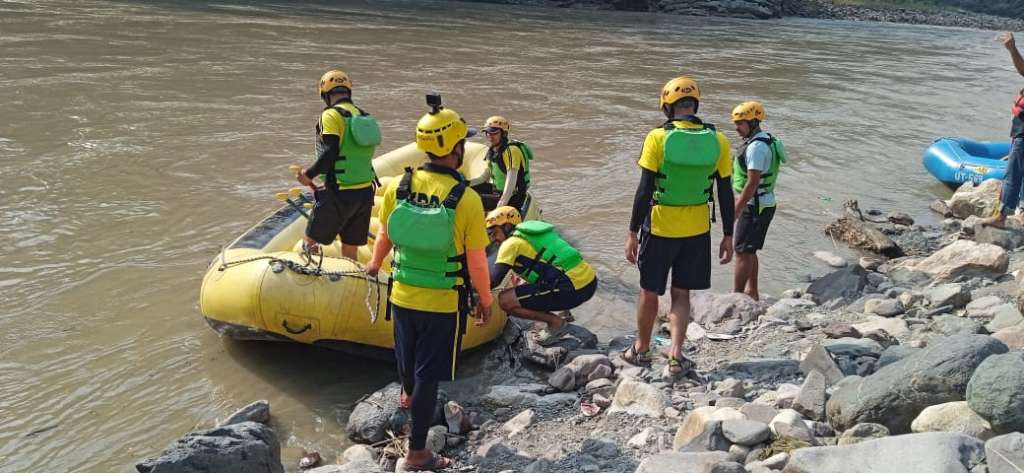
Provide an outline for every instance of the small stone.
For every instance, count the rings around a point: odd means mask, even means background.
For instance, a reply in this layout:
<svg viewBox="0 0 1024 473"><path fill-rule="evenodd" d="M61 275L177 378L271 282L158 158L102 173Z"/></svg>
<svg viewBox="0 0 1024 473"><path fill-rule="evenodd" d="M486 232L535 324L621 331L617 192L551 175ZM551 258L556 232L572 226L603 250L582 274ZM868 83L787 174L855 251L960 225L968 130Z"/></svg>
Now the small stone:
<svg viewBox="0 0 1024 473"><path fill-rule="evenodd" d="M729 378L717 383L714 392L724 397L731 397L742 398L745 394L745 389L742 381L740 381L734 378Z"/></svg>
<svg viewBox="0 0 1024 473"><path fill-rule="evenodd" d="M844 268L847 264L846 260L843 258L830 252L824 251L817 251L813 253L814 257L824 262L830 266L834 268Z"/></svg>
<svg viewBox="0 0 1024 473"><path fill-rule="evenodd" d="M532 409L527 409L514 417L508 421L501 427L501 431L511 437L520 433L533 424L535 414Z"/></svg>
<svg viewBox="0 0 1024 473"><path fill-rule="evenodd" d="M778 434L777 429L779 425L794 426L804 426L804 419L800 413L792 409L783 409L769 424L772 432Z"/></svg>
<svg viewBox="0 0 1024 473"><path fill-rule="evenodd" d="M984 440L995 436L989 423L971 410L966 401L957 401L931 406L924 409L913 422L911 426L912 431L916 433L927 432L960 432Z"/></svg>
<svg viewBox="0 0 1024 473"><path fill-rule="evenodd" d="M900 301L896 299L870 299L865 304L865 312L885 317L893 317L901 314L905 312L905 309Z"/></svg>
<svg viewBox="0 0 1024 473"><path fill-rule="evenodd" d="M989 468L992 473L1019 473L1024 467L1024 434L1017 432L992 438L985 443L985 449Z"/></svg>
<svg viewBox="0 0 1024 473"><path fill-rule="evenodd" d="M740 412L748 419L754 421L762 422L766 424L770 423L779 413L778 409L771 406L753 403L746 403L740 408Z"/></svg>
<svg viewBox="0 0 1024 473"><path fill-rule="evenodd" d="M864 339L842 338L844 339L828 340L824 341L823 345L830 354L837 357L842 356L853 358L865 356L879 357L884 349L879 343L869 339Z"/></svg>
<svg viewBox="0 0 1024 473"><path fill-rule="evenodd" d="M798 299L803 296L803 292L798 289L790 289L783 292L780 296L781 299Z"/></svg>
<svg viewBox="0 0 1024 473"><path fill-rule="evenodd" d="M614 396L612 404L608 411L609 413L624 412L633 415L653 417L660 417L663 413L664 408L668 406L668 400L663 392L652 385L630 379L622 379L619 384Z"/></svg>
<svg viewBox="0 0 1024 473"><path fill-rule="evenodd" d="M859 259L859 266L868 271L875 271L885 262L882 258L870 256L866 256Z"/></svg>
<svg viewBox="0 0 1024 473"><path fill-rule="evenodd" d="M747 473L746 469L742 464L735 462L719 462L704 468L703 473Z"/></svg>
<svg viewBox="0 0 1024 473"><path fill-rule="evenodd" d="M867 440L886 437L890 435L888 428L882 425L873 423L860 423L843 432L838 441L838 445L852 445Z"/></svg>
<svg viewBox="0 0 1024 473"><path fill-rule="evenodd" d="M748 420L732 419L723 421L722 426L723 433L726 438L733 443L748 446L753 446L765 442L771 435L771 430L767 424L760 422Z"/></svg>
<svg viewBox="0 0 1024 473"><path fill-rule="evenodd" d="M655 436L655 430L651 427L647 427L639 433L631 437L626 444L630 447L639 449L651 444Z"/></svg>
<svg viewBox="0 0 1024 473"><path fill-rule="evenodd" d="M470 430L470 425L468 417L461 405L454 401L450 401L445 404L444 413L448 431L454 435L462 435Z"/></svg>
<svg viewBox="0 0 1024 473"><path fill-rule="evenodd" d="M980 334L983 330L983 324L979 321L950 314L934 317L928 329L946 336Z"/></svg>
<svg viewBox="0 0 1024 473"><path fill-rule="evenodd" d="M551 468L551 462L546 459L542 458L536 460L524 469L524 473L548 473Z"/></svg>
<svg viewBox="0 0 1024 473"><path fill-rule="evenodd" d="M676 449L678 451L685 452L728 451L730 443L725 437L722 431L722 421L717 420L713 420L706 423L700 434L689 442Z"/></svg>
<svg viewBox="0 0 1024 473"><path fill-rule="evenodd" d="M908 214L901 212L893 212L888 214L887 218L889 222L900 225L912 226L914 223L914 219Z"/></svg>
<svg viewBox="0 0 1024 473"><path fill-rule="evenodd" d="M999 330L992 335L992 337L997 339L1004 343L1012 350L1019 350L1024 349L1024 325L1018 325Z"/></svg>
<svg viewBox="0 0 1024 473"><path fill-rule="evenodd" d="M958 284L942 284L925 290L924 295L929 302L931 308L950 306L954 309L964 308L970 300L970 292L964 285Z"/></svg>
<svg viewBox="0 0 1024 473"><path fill-rule="evenodd" d="M860 332L851 324L844 322L833 322L822 331L829 338L835 339L844 338L860 338L861 336Z"/></svg>
<svg viewBox="0 0 1024 473"><path fill-rule="evenodd" d="M806 375L816 371L824 375L827 385L831 385L836 383L844 377L842 372L827 351L820 345L815 345L808 353L801 362L800 367L802 372Z"/></svg>
<svg viewBox="0 0 1024 473"><path fill-rule="evenodd" d="M826 377L816 370L809 373L800 389L800 391L793 403L793 409L803 415L814 420L823 420L825 416L826 391Z"/></svg>
<svg viewBox="0 0 1024 473"><path fill-rule="evenodd" d="M243 407L232 414L224 421L219 426L225 426L250 421L264 424L268 424L270 420L270 405L268 400L258 400Z"/></svg>
<svg viewBox="0 0 1024 473"><path fill-rule="evenodd" d="M992 320L984 326L989 333L994 333L1009 327L1024 325L1024 318L1015 306L1008 304L1003 305L994 309L994 316Z"/></svg>
<svg viewBox="0 0 1024 473"><path fill-rule="evenodd" d="M981 297L972 301L966 305L966 309L968 317L990 319L994 317L995 313L995 309L1005 304L1004 299L994 295Z"/></svg>
<svg viewBox="0 0 1024 473"><path fill-rule="evenodd" d="M896 337L902 337L907 335L911 332L905 319L896 318L889 318L877 316L869 316L862 322L853 325L853 328L859 332L861 336L856 338L863 338L864 334L877 331L882 330Z"/></svg>
<svg viewBox="0 0 1024 473"><path fill-rule="evenodd" d="M439 453L444 449L447 444L447 436L448 430L446 426L433 426L428 431L426 443L427 449L435 453Z"/></svg>
<svg viewBox="0 0 1024 473"><path fill-rule="evenodd" d="M377 459L377 454L375 450L367 445L357 444L346 449L342 455L342 460L346 463L364 461L362 462L376 463Z"/></svg>

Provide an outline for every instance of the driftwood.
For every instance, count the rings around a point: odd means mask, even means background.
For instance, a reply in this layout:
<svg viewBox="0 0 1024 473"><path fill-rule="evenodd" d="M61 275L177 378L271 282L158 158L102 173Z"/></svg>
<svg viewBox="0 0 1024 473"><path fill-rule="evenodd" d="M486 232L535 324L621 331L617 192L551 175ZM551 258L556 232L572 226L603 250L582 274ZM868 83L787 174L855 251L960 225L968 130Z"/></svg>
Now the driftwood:
<svg viewBox="0 0 1024 473"><path fill-rule="evenodd" d="M854 247L883 255L890 258L903 256L903 251L892 239L873 226L870 222L866 221L857 201L853 200L843 204L845 215L834 222L825 227L825 234L836 240L842 241Z"/></svg>

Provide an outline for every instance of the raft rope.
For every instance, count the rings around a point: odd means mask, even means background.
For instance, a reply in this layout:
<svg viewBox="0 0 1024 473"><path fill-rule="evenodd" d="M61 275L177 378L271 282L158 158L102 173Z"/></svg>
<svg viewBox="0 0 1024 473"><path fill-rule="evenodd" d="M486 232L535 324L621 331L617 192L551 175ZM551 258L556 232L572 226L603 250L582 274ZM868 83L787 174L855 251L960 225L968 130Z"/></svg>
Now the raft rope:
<svg viewBox="0 0 1024 473"><path fill-rule="evenodd" d="M222 272L232 267L259 261L267 261L274 273L279 273L287 269L298 274L316 277L326 277L333 283L347 277L367 280L367 289L364 301L370 315L371 325L378 320L381 297L381 281L375 277L370 277L363 268L350 271L330 271L322 269L323 254L321 253L314 263L314 255L305 249L300 256L305 262L301 263L272 256L259 256L232 261L225 261L223 250L221 254L221 263L217 270Z"/></svg>

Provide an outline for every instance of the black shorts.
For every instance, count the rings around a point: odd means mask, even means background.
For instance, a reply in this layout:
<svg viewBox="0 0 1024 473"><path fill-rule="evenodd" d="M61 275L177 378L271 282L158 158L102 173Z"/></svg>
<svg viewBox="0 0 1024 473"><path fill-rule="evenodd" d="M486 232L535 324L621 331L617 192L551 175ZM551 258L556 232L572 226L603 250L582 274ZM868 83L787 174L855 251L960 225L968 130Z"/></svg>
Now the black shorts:
<svg viewBox="0 0 1024 473"><path fill-rule="evenodd" d="M460 317L455 313L440 313L415 310L392 305L392 319L395 344L394 348L399 371L403 379L410 375L418 382L450 381L454 379L456 366L462 342L461 329L459 325Z"/></svg>
<svg viewBox="0 0 1024 473"><path fill-rule="evenodd" d="M662 237L650 234L649 230L644 229L640 234L638 262L641 288L661 295L665 293L668 276L671 271L673 288L694 290L709 289L711 284L711 239L710 232L691 237L676 238Z"/></svg>
<svg viewBox="0 0 1024 473"><path fill-rule="evenodd" d="M591 299L596 291L598 283L596 278L582 288L576 289L567 276L564 281L554 285L547 283L522 284L514 288L519 304L524 308L537 311L557 311L574 309Z"/></svg>
<svg viewBox="0 0 1024 473"><path fill-rule="evenodd" d="M765 208L757 215L752 205L748 205L743 211L741 216L736 225L734 236L734 245L736 253L754 253L763 248L768 230L775 212L775 206Z"/></svg>
<svg viewBox="0 0 1024 473"><path fill-rule="evenodd" d="M306 235L323 245L330 245L338 235L343 244L357 246L365 245L368 240L369 229L373 203L374 189L372 186L367 188L332 191L328 189L319 189L314 195L316 202L306 229Z"/></svg>

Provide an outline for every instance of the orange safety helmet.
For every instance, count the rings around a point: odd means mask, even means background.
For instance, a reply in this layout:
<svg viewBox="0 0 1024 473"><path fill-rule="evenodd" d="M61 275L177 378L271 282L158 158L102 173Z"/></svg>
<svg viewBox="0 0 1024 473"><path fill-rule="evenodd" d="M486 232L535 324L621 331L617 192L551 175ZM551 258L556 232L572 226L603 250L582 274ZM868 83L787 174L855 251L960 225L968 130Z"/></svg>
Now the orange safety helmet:
<svg viewBox="0 0 1024 473"><path fill-rule="evenodd" d="M700 98L700 91L696 82L688 77L681 76L668 81L665 85L662 90L660 101L660 107L673 104L679 100L688 97L695 99L699 102Z"/></svg>
<svg viewBox="0 0 1024 473"><path fill-rule="evenodd" d="M764 121L766 117L766 112L764 107L759 101L748 101L742 103L733 109L731 116L732 122L747 121L753 120Z"/></svg>
<svg viewBox="0 0 1024 473"><path fill-rule="evenodd" d="M352 81L346 73L340 70L330 70L322 76L319 82L319 93L322 95L326 94L339 87L343 87L350 90L352 89Z"/></svg>
<svg viewBox="0 0 1024 473"><path fill-rule="evenodd" d="M510 132L510 122L504 117L495 115L497 116L492 116L487 119L483 127L482 131L486 133L492 133L500 130L506 133Z"/></svg>

